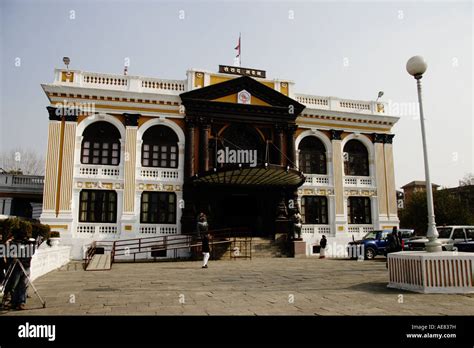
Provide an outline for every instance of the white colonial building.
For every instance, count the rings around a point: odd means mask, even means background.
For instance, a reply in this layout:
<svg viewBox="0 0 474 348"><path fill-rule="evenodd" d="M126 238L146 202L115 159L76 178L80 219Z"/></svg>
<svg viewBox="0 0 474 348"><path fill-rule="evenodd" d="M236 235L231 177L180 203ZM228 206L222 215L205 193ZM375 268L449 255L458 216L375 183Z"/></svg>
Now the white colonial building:
<svg viewBox="0 0 474 348"><path fill-rule="evenodd" d="M255 236L268 237L287 231L296 200L304 222L302 237L307 243L307 255L311 254L324 233L331 247L335 242L344 247L353 236L357 239L373 229L391 228L398 225L391 129L398 119L387 114L387 106L384 102L362 101L298 94L292 81L266 78L264 71L222 66L219 73L195 69L188 70L185 80L167 80L147 77L94 73L75 70L56 69L53 83L41 85L50 101L47 157L42 222L61 232L63 243L74 245L74 256L79 258L82 245L101 239L122 239L193 232L196 214L201 211L207 212L211 228L246 228ZM237 167L216 162L217 151L227 146L258 151L258 165L251 167L244 164Z"/></svg>

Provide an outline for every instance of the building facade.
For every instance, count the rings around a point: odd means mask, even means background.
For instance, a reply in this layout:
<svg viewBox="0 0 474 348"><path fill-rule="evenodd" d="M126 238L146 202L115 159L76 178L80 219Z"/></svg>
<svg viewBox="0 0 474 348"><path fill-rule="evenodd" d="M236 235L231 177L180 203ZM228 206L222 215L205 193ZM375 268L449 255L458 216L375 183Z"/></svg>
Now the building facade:
<svg viewBox="0 0 474 348"><path fill-rule="evenodd" d="M5 173L0 173L0 215L7 216L14 216L34 219L38 219L42 211L43 185L44 177L42 176Z"/></svg>
<svg viewBox="0 0 474 348"><path fill-rule="evenodd" d="M48 143L42 221L61 233L64 242L78 247L98 239L122 239L194 232L197 213L206 212L212 229L229 228L248 230L255 236L273 238L276 234L291 232L292 216L297 208L301 213L303 221L302 238L306 241L309 255L324 233L331 245L344 245L351 237L360 238L370 230L398 226L391 128L399 119L388 115L384 102L371 102L298 94L292 81L265 78L265 73L259 70L221 66L219 73L190 69L185 80L168 80L135 76L91 73L83 71L56 69L54 83L41 85L49 100Z"/></svg>

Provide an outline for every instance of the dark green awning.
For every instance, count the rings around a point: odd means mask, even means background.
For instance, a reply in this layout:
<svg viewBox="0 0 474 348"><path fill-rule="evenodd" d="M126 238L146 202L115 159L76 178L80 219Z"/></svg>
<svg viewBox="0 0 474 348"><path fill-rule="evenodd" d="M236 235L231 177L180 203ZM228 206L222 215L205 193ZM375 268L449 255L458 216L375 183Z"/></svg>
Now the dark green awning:
<svg viewBox="0 0 474 348"><path fill-rule="evenodd" d="M217 168L193 177L192 182L194 183L216 185L226 185L270 187L292 187L296 188L300 186L304 183L305 177L300 171L286 167L274 165L260 165L253 167L246 165L235 165L221 168Z"/></svg>

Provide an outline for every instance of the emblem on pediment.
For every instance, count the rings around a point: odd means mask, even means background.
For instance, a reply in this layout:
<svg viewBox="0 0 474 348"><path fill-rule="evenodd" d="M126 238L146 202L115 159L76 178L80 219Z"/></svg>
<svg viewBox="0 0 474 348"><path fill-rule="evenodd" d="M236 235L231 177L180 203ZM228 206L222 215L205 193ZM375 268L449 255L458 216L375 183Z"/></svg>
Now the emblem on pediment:
<svg viewBox="0 0 474 348"><path fill-rule="evenodd" d="M251 94L245 90L243 90L239 92L237 96L237 100L239 104L250 104L251 102Z"/></svg>

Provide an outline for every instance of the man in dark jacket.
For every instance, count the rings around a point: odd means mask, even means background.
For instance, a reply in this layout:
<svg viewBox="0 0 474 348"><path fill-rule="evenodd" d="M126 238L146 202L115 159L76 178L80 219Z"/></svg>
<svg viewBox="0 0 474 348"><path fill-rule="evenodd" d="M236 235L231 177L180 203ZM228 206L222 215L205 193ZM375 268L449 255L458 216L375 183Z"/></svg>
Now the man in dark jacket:
<svg viewBox="0 0 474 348"><path fill-rule="evenodd" d="M326 235L323 235L320 241L320 259L325 258L325 251L327 244L327 240L325 236Z"/></svg>
<svg viewBox="0 0 474 348"><path fill-rule="evenodd" d="M202 268L208 268L208 266L207 264L210 257L210 249L209 242L210 236L208 232L206 232L206 233L202 235L202 246L203 260L203 264Z"/></svg>
<svg viewBox="0 0 474 348"><path fill-rule="evenodd" d="M391 233L387 235L386 257L387 255L386 267L388 267L388 254L392 252L397 252L402 250L401 244L397 231L397 227L393 227L393 229Z"/></svg>

